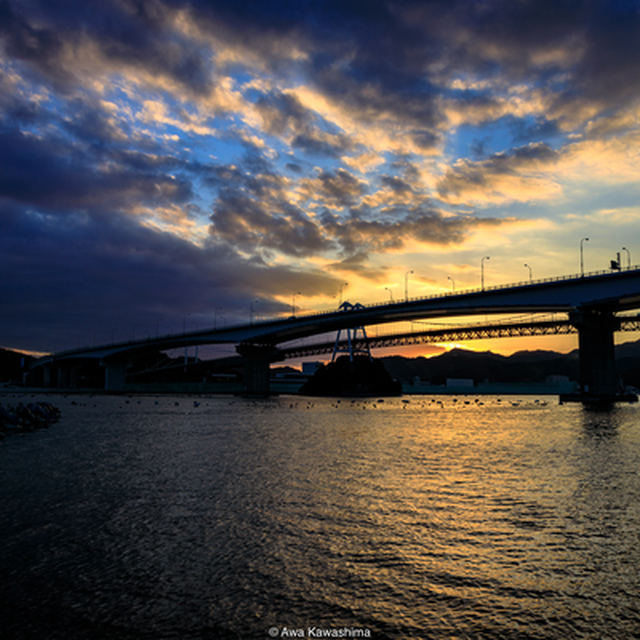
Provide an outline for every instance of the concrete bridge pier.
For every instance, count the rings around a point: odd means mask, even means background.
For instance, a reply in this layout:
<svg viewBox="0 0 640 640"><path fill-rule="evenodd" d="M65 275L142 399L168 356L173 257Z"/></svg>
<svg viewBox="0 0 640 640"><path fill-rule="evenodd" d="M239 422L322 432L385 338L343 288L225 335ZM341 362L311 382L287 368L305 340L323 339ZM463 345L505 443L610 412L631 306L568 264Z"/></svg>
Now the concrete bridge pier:
<svg viewBox="0 0 640 640"><path fill-rule="evenodd" d="M52 387L52 382L54 370L53 366L50 364L46 364L40 367L41 370L42 382L41 386L46 387Z"/></svg>
<svg viewBox="0 0 640 640"><path fill-rule="evenodd" d="M612 312L595 310L578 310L570 314L569 318L574 327L578 329L579 340L580 397L586 401L613 401L620 392L615 367L614 332L620 328L620 321Z"/></svg>
<svg viewBox="0 0 640 640"><path fill-rule="evenodd" d="M250 397L266 397L270 395L270 388L269 384L270 372L270 362L280 359L278 356L279 350L272 345L262 345L247 343L240 343L236 348L237 352L242 356L243 362L243 395Z"/></svg>
<svg viewBox="0 0 640 640"><path fill-rule="evenodd" d="M63 362L56 367L56 388L76 388L78 385L78 379L79 365L76 363L67 363Z"/></svg>
<svg viewBox="0 0 640 640"><path fill-rule="evenodd" d="M104 361L100 364L105 367L105 391L117 393L123 391L125 388L126 372L126 362L122 361Z"/></svg>

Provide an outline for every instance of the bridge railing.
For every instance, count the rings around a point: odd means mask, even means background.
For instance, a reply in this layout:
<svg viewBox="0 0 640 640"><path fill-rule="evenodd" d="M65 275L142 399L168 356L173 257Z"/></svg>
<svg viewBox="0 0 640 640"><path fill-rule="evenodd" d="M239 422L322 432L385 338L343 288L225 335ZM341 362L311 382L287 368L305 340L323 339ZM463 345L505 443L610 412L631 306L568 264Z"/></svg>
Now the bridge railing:
<svg viewBox="0 0 640 640"><path fill-rule="evenodd" d="M606 275L611 275L615 272L610 269L606 269L580 274L576 274L521 281L512 283L462 289L457 291L449 291L423 296L410 297L393 301L384 301L362 304L364 309L386 306L399 306L411 302L417 302L438 299L443 299L475 293L508 289L519 287L526 287L555 282L561 282L580 281L588 277ZM330 311L316 311L299 314L295 318L311 318L336 312L337 310ZM626 271L640 270L640 265L636 265L621 270ZM265 318L259 322L263 323L272 322L281 318Z"/></svg>

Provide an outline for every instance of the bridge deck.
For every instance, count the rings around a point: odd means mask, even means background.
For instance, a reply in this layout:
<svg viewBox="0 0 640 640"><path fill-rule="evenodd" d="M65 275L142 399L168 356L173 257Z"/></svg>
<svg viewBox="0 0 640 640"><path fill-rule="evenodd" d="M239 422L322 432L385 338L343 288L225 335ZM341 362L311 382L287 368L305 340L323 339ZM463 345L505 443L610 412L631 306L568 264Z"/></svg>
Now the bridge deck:
<svg viewBox="0 0 640 640"><path fill-rule="evenodd" d="M359 305L348 310L309 314L217 329L209 329L118 343L95 346L61 352L37 361L39 365L54 360L91 358L105 361L121 359L139 353L209 344L247 343L276 345L298 339L348 328L431 318L498 314L560 312L567 313L579 308L600 308L615 312L640 308L640 267L633 267L620 272L601 272L540 280L443 294L404 301Z"/></svg>

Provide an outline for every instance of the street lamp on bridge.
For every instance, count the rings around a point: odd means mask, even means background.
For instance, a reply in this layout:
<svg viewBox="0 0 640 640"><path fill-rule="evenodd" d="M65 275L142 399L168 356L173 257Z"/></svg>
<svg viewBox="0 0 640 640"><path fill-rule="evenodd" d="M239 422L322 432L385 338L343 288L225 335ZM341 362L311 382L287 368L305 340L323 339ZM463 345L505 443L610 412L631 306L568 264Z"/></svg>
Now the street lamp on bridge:
<svg viewBox="0 0 640 640"><path fill-rule="evenodd" d="M392 291L389 287L385 287L385 291L386 289L389 293L390 297L390 302L393 303L393 298Z"/></svg>
<svg viewBox="0 0 640 640"><path fill-rule="evenodd" d="M525 263L524 266L525 267L528 269L529 273L529 281L531 284L532 280L532 269L530 265L527 264L529 263Z"/></svg>
<svg viewBox="0 0 640 640"><path fill-rule="evenodd" d="M301 292L297 292L293 294L292 299L292 317L296 318L295 317L295 308L296 310L295 304L295 300L296 296L301 295Z"/></svg>
<svg viewBox="0 0 640 640"><path fill-rule="evenodd" d="M583 244L585 241L589 241L589 237L585 237L580 240L580 271L582 278L584 275L584 270L583 251Z"/></svg>
<svg viewBox="0 0 640 640"><path fill-rule="evenodd" d="M186 367L188 363L188 346L185 342L184 351L184 358L185 374L186 372ZM186 313L183 317L183 334L186 334L187 328L187 318L192 314L190 313Z"/></svg>
<svg viewBox="0 0 640 640"><path fill-rule="evenodd" d="M481 289L484 290L484 261L490 259L490 256L485 256L481 258Z"/></svg>
<svg viewBox="0 0 640 640"><path fill-rule="evenodd" d="M624 251L627 253L628 265L628 269L632 268L631 267L631 259L630 252L626 247L622 247L622 251Z"/></svg>
<svg viewBox="0 0 640 640"><path fill-rule="evenodd" d="M342 300L343 292L344 287L348 286L348 283L346 282L340 285L339 294L339 308L342 304Z"/></svg>
<svg viewBox="0 0 640 640"><path fill-rule="evenodd" d="M452 292L455 292L455 283L454 279L450 276L447 276L448 280L450 280L452 285Z"/></svg>
<svg viewBox="0 0 640 640"><path fill-rule="evenodd" d="M405 289L405 301L408 301L408 277L409 275L415 273L411 270L405 273L404 281Z"/></svg>

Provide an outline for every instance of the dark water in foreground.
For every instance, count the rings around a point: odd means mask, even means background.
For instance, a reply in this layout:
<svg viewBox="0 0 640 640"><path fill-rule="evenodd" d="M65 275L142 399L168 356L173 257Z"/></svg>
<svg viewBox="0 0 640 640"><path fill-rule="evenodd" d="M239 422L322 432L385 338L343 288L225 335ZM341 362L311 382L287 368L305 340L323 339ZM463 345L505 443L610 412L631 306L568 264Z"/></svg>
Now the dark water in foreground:
<svg viewBox="0 0 640 640"><path fill-rule="evenodd" d="M442 407L431 397L352 402L284 397L258 403L232 398L192 398L51 397L62 410L62 420L50 429L7 438L0 447L0 637L15 639L183 639L299 637L460 638L640 638L640 407L625 405L604 413L525 396L516 407L509 398L444 398Z"/></svg>

